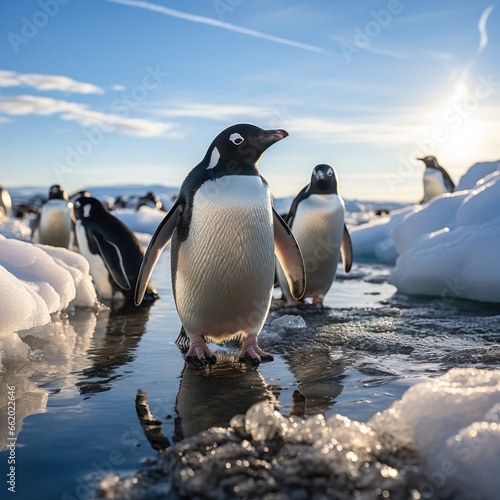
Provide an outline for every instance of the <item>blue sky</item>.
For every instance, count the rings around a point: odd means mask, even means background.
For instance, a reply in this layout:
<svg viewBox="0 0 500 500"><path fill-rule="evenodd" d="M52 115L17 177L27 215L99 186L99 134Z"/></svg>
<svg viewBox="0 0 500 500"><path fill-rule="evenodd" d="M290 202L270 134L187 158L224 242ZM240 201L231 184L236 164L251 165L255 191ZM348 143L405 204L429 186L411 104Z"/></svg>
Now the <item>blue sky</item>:
<svg viewBox="0 0 500 500"><path fill-rule="evenodd" d="M0 4L0 130L2 141L0 184L6 186L63 184L70 190L96 185L133 183L179 185L191 168L200 161L213 138L226 126L246 121L265 128L285 128L291 135L267 151L259 166L276 196L293 195L304 186L317 162L332 164L339 174L341 193L348 199L414 201L421 199L423 166L414 160L416 155L435 154L456 181L473 162L500 159L500 7L489 1L445 0L439 2L408 0L359 1L235 0L193 1L77 0L20 0Z"/></svg>

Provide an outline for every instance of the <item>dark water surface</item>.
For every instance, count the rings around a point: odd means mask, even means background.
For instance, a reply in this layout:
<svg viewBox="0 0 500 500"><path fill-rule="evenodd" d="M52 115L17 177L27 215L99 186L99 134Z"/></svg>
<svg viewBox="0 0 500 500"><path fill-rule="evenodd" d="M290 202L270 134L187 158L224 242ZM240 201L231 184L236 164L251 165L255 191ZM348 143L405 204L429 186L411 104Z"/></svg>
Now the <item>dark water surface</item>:
<svg viewBox="0 0 500 500"><path fill-rule="evenodd" d="M349 276L341 275L327 298L325 311L273 309L261 336L261 346L275 356L275 361L256 368L237 364L238 345L210 346L217 352L218 362L215 368L197 371L186 366L175 342L181 326L175 310L170 284L169 254L165 251L153 278L162 298L151 306L102 311L97 315L91 311L78 311L46 327L24 334L23 339L31 348L30 358L4 362L6 370L0 376L2 385L16 386L17 437L16 458L16 499L78 499L91 497L93 489L103 477L111 473L125 475L134 473L157 454L145 436L136 413L135 400L139 389L146 393L151 413L162 423L161 432L171 443L213 426L227 426L234 414L243 413L256 402L266 400L277 403L282 414L288 415L292 410L292 393L298 389L306 397L305 414L339 413L364 422L378 411L386 408L416 382L439 374L454 366L500 367L500 310L495 306L467 302L409 298L393 294L396 290L385 282L390 269L376 264L357 264ZM9 450L0 451L0 473L6 478ZM5 444L7 417L5 407L0 414L0 436ZM0 488L2 498L8 493L6 480Z"/></svg>

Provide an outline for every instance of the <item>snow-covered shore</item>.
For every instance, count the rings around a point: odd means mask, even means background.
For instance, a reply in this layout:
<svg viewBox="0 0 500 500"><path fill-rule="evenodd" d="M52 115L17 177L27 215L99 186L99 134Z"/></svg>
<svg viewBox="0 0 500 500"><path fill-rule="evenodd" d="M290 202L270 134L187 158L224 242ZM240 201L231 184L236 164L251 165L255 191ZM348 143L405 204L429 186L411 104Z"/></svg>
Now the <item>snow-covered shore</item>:
<svg viewBox="0 0 500 500"><path fill-rule="evenodd" d="M392 212L389 217L353 228L351 233L354 251L357 256L373 258L396 266L389 278L389 283L394 284L400 292L410 295L424 295L440 297L444 300L467 299L486 302L500 302L500 267L498 263L498 250L500 246L500 162L476 163L463 177L455 192L437 197L424 205L409 206Z"/></svg>

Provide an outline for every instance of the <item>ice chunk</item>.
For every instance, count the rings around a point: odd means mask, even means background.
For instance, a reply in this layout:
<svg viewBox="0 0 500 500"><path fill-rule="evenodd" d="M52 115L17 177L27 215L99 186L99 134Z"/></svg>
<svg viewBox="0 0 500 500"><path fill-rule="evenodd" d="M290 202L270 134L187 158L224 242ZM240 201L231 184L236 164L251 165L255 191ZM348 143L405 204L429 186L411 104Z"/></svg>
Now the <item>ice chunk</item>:
<svg viewBox="0 0 500 500"><path fill-rule="evenodd" d="M279 317L275 319L271 322L271 326L278 327L294 329L299 329L306 328L306 323L304 319L299 315L285 315Z"/></svg>
<svg viewBox="0 0 500 500"><path fill-rule="evenodd" d="M88 271L89 267L87 261L81 256L66 249L37 245L0 236L0 316L2 320L0 324L0 334L6 334L40 326L50 322L50 315L67 309L71 306L92 307L97 303L95 291Z"/></svg>
<svg viewBox="0 0 500 500"><path fill-rule="evenodd" d="M245 431L256 441L263 441L273 439L282 435L286 427L285 419L276 411L272 405L266 402L261 404L255 404L247 411L245 421Z"/></svg>

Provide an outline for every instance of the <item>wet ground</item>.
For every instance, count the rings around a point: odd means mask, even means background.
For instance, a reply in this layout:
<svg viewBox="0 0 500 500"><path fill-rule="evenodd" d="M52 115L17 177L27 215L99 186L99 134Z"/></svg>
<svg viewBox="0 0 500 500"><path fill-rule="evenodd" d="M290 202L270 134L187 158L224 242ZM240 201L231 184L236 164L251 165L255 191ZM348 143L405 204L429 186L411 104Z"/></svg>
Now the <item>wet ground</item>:
<svg viewBox="0 0 500 500"><path fill-rule="evenodd" d="M325 309L282 309L276 300L261 337L260 346L275 356L275 361L256 368L236 363L238 345L215 347L219 361L214 368L196 371L186 366L175 342L181 326L174 307L168 270L169 254L165 251L153 278L162 298L152 305L139 308L129 307L99 312L79 311L54 321L53 325L23 334L23 340L32 350L3 360L5 371L0 375L2 385L15 386L17 402L16 492L21 499L92 498L95 486L108 474L129 476L155 462L156 451L214 426L227 427L235 414L243 414L255 403L266 400L275 404L283 415L298 412L305 415L323 414L328 418L338 413L359 421L366 421L378 411L386 409L413 384L456 367L500 368L500 310L498 306L454 300L449 292L444 299L412 298L396 295L394 288L385 282L391 268L371 263L357 263L349 275L341 274L327 298ZM146 436L136 409L138 390L147 398L157 437ZM3 443L7 434L6 403L1 399L0 435ZM8 454L7 450L0 452L0 472L6 475ZM302 399L293 396L298 389Z"/></svg>

